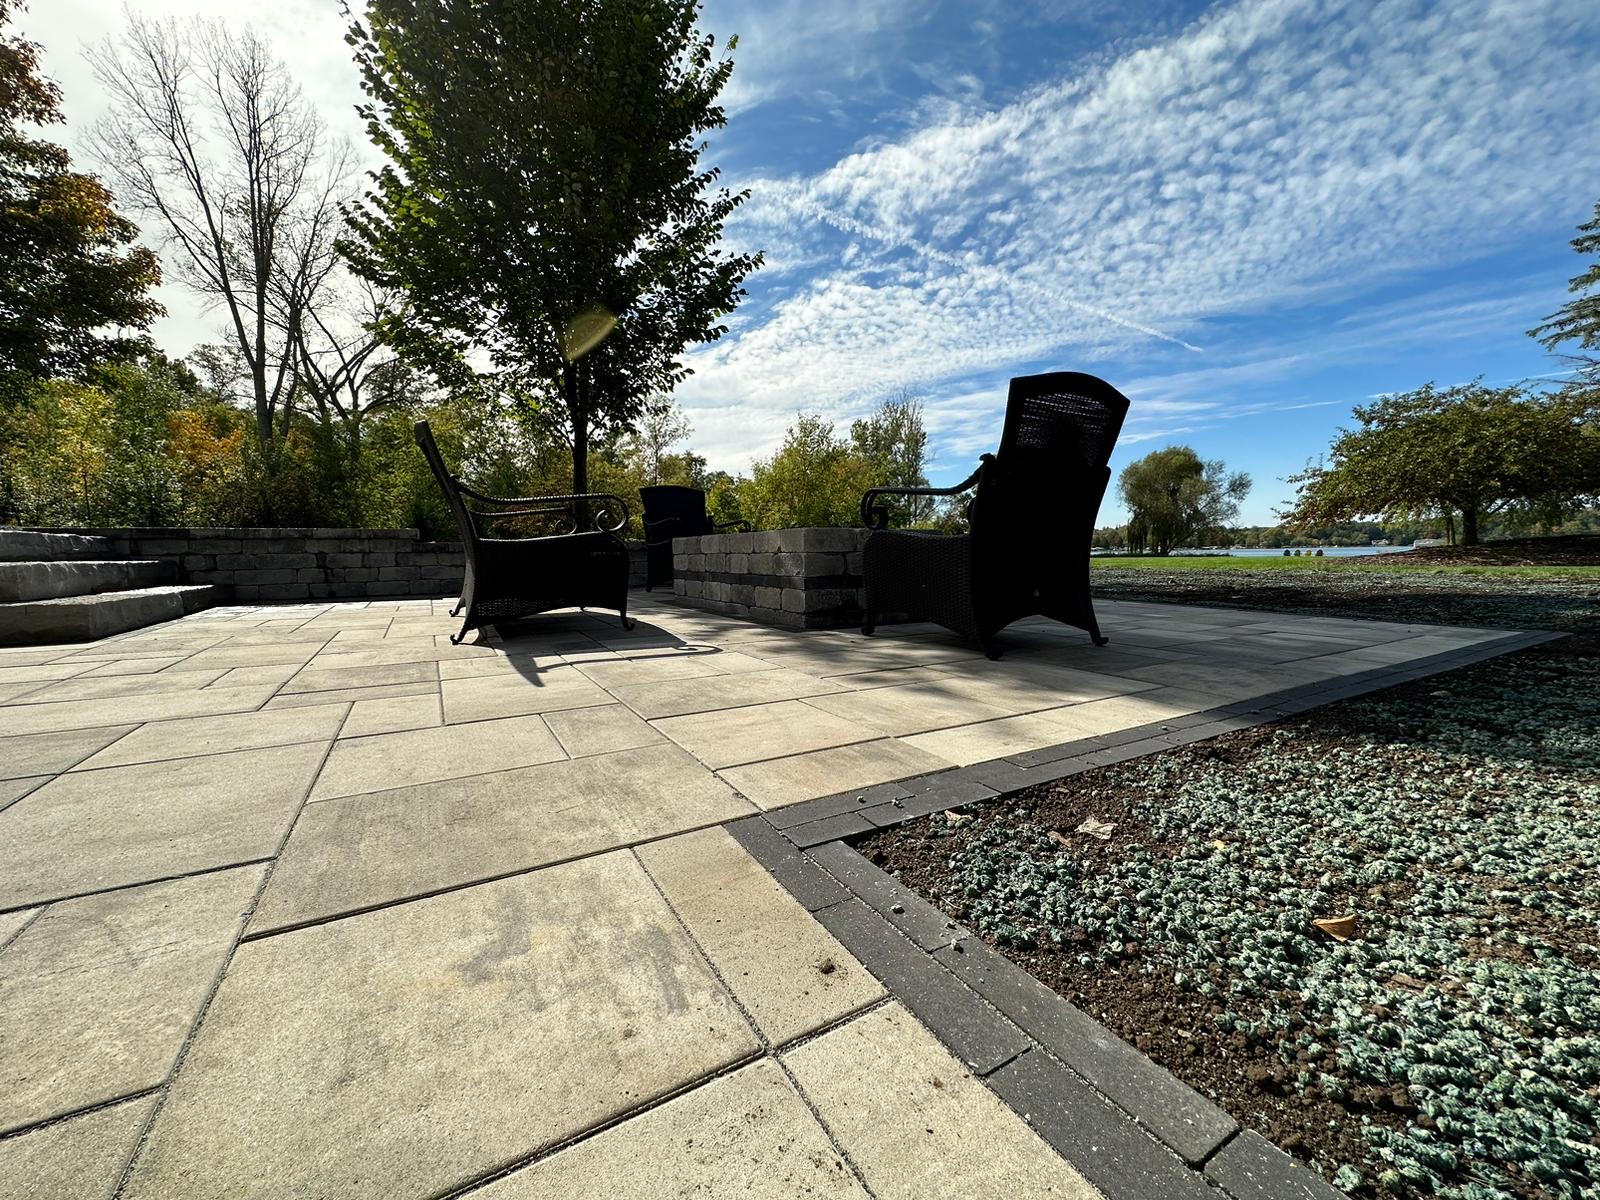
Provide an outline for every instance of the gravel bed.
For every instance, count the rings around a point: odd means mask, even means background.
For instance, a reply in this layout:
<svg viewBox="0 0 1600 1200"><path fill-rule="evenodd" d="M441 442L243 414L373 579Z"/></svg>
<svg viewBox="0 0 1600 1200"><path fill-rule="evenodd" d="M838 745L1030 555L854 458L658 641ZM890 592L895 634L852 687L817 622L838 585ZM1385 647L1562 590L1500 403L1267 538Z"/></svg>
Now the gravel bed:
<svg viewBox="0 0 1600 1200"><path fill-rule="evenodd" d="M1446 604L1453 623L1565 628L1577 635L1530 651L967 809L973 819L955 824L936 814L860 842L862 851L1198 1089L1354 1195L1469 1199L1600 1196L1600 645L1596 587L1445 577L1384 582L1394 572L1364 571L1285 581L1323 610L1419 620ZM1284 607L1279 576L1230 571L1224 588L1251 607ZM1353 935L1342 941L1313 922L1353 916ZM1112 825L1107 838L1077 830L1089 819ZM1355 574L1377 593L1351 593L1344 585Z"/></svg>

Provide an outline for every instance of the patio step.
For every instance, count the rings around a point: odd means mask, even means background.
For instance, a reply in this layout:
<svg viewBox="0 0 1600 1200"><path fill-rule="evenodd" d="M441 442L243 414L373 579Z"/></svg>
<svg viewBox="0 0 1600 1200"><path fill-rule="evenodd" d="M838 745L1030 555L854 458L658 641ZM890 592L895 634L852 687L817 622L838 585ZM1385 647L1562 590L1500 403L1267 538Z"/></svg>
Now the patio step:
<svg viewBox="0 0 1600 1200"><path fill-rule="evenodd" d="M162 585L83 595L0 604L0 645L46 644L91 641L163 621L172 620L218 602L217 589L211 585Z"/></svg>
<svg viewBox="0 0 1600 1200"><path fill-rule="evenodd" d="M68 559L55 561L0 561L0 604L90 595L173 584L178 580L177 566L170 561L136 560Z"/></svg>
<svg viewBox="0 0 1600 1200"><path fill-rule="evenodd" d="M116 555L110 539L101 537L6 528L0 528L0 562L35 561L56 561L70 559L112 559Z"/></svg>

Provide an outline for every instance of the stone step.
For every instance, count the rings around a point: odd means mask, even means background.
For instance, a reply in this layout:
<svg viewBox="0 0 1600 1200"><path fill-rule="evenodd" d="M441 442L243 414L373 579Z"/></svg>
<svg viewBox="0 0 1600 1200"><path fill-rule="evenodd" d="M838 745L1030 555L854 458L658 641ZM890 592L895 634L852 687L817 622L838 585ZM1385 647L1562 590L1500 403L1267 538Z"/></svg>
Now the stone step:
<svg viewBox="0 0 1600 1200"><path fill-rule="evenodd" d="M217 589L210 585L167 585L89 595L0 604L0 645L54 644L91 641L179 617L211 606L219 600Z"/></svg>
<svg viewBox="0 0 1600 1200"><path fill-rule="evenodd" d="M82 535L45 532L21 529L0 528L0 561L52 561L76 559L111 559L115 554L112 542L107 538Z"/></svg>
<svg viewBox="0 0 1600 1200"><path fill-rule="evenodd" d="M177 571L175 563L159 560L58 560L54 561L0 561L0 603L13 603L148 588L177 582Z"/></svg>

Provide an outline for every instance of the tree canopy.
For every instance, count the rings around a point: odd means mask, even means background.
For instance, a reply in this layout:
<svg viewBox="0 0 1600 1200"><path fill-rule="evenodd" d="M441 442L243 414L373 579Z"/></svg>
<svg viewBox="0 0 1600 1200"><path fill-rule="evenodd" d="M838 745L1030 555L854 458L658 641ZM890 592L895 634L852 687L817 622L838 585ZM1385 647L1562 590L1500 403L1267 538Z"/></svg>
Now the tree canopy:
<svg viewBox="0 0 1600 1200"><path fill-rule="evenodd" d="M732 70L731 59L715 57L715 39L697 32L698 0L370 0L348 33L370 101L361 109L373 141L389 159L349 213L348 253L359 272L403 294L406 311L379 326L397 350L447 376L487 374L506 391L529 397L572 450L574 490L586 491L590 437L633 424L652 396L667 392L686 375L684 348L718 338L758 257L722 249L722 225L746 195L715 187L718 171L701 164L705 134L726 122L717 98Z"/></svg>
<svg viewBox="0 0 1600 1200"><path fill-rule="evenodd" d="M1477 544L1483 515L1510 509L1544 521L1560 520L1600 493L1600 398L1575 391L1534 393L1521 386L1492 388L1479 381L1441 389L1431 384L1354 408L1359 428L1342 431L1330 450L1330 460L1291 478L1300 487L1294 506L1282 515L1290 526L1307 526L1368 516L1414 517L1461 512L1463 544Z"/></svg>
<svg viewBox="0 0 1600 1200"><path fill-rule="evenodd" d="M1239 505L1252 487L1250 477L1241 471L1229 475L1222 460L1205 461L1189 446L1171 446L1151 453L1124 468L1118 479L1119 492L1130 513L1128 534L1129 548L1139 553L1148 548L1163 556L1178 547L1204 540L1216 540L1223 528L1237 518Z"/></svg>
<svg viewBox="0 0 1600 1200"><path fill-rule="evenodd" d="M78 374L96 360L130 351L142 341L127 331L143 329L164 310L148 293L160 280L159 262L150 250L132 244L138 228L114 210L110 193L95 177L73 171L69 154L63 147L29 135L26 127L62 123L60 88L38 75L38 45L14 35L0 33L0 263L0 374L44 378L59 374ZM19 8L14 0L0 0L0 31Z"/></svg>

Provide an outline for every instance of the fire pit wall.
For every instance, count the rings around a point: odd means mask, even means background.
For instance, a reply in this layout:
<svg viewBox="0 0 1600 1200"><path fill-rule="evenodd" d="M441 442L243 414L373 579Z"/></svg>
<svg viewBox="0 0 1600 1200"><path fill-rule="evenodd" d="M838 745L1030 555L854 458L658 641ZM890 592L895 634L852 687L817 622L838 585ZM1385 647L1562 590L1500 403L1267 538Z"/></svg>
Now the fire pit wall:
<svg viewBox="0 0 1600 1200"><path fill-rule="evenodd" d="M674 594L680 602L712 611L785 628L832 628L858 625L861 618L862 548L869 531L862 528L799 528L774 531L721 534L674 539Z"/></svg>

